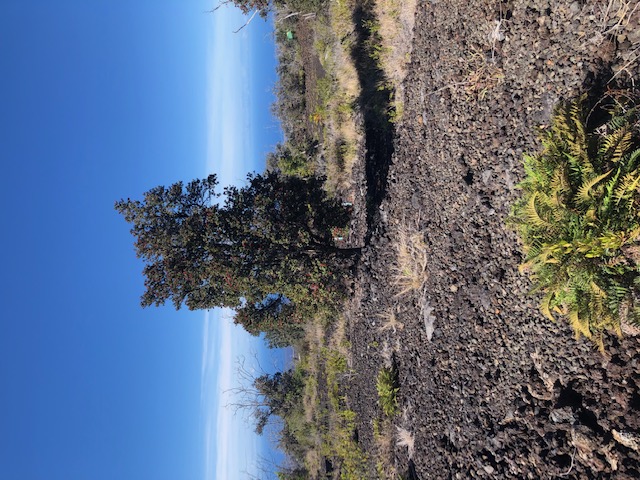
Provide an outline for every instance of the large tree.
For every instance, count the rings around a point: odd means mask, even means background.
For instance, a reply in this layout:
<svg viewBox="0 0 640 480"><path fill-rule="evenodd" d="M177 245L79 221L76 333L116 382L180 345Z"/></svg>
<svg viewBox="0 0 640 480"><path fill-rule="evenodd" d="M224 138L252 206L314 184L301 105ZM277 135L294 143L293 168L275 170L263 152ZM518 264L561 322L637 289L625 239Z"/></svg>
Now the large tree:
<svg viewBox="0 0 640 480"><path fill-rule="evenodd" d="M184 305L191 309L230 307L242 311L248 322L268 318L272 325L279 312L285 314L289 321L301 321L299 315L292 314L292 306L321 301L326 292L340 288L342 268L350 263L358 249L341 249L333 244L332 229L346 227L349 218L347 210L336 200L328 197L322 187L322 179L288 177L272 171L264 175L249 175L246 187L226 187L223 199L216 189L218 183L215 175L188 183L179 182L167 187L156 187L145 193L142 200L119 200L114 206L132 226L137 255L145 261L144 273L146 290L142 297L142 306L160 305L170 300L177 309Z"/></svg>

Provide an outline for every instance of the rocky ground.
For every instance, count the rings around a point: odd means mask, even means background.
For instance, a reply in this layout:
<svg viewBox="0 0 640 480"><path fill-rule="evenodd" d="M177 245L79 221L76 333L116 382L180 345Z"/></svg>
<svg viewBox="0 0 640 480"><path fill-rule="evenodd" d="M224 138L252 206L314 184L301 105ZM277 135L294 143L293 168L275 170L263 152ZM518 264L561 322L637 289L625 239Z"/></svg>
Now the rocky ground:
<svg viewBox="0 0 640 480"><path fill-rule="evenodd" d="M516 236L504 223L517 194L516 183L522 178L521 155L538 147L535 128L548 122L555 102L588 90L593 91L617 85L628 85L639 78L636 58L640 53L640 9L626 18L606 1L517 0L500 2L474 0L432 0L419 3L415 21L410 70L405 83L405 112L397 127L393 155L381 154L369 140L367 159L355 176L361 179L353 202L361 225L368 210L368 227L357 240L366 245L358 271L348 318L353 376L348 398L359 419L358 438L368 451L375 449L372 419L381 416L376 389L376 374L385 363L395 362L399 373L399 414L393 423L414 435L414 452L403 446L395 447L395 462L400 472L410 472L416 478L640 478L640 337L606 340L608 356L601 355L587 340L576 340L566 324L552 324L537 311L535 298L528 296L529 280L518 272L521 255ZM424 286L401 294L397 276L397 245L403 232L421 232L428 250ZM399 320L395 328L381 328L391 311ZM366 196L366 184L377 186L373 195Z"/></svg>

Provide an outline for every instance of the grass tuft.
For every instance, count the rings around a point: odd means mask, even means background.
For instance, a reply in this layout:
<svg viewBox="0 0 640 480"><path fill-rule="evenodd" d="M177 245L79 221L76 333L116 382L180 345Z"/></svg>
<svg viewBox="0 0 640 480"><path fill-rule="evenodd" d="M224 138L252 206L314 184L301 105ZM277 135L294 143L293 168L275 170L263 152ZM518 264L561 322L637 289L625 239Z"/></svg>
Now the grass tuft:
<svg viewBox="0 0 640 480"><path fill-rule="evenodd" d="M395 334L397 330L401 330L404 328L404 324L398 321L396 314L393 309L389 309L386 313L377 315L383 320L383 324L379 327L379 331L384 332L382 331L392 330Z"/></svg>
<svg viewBox="0 0 640 480"><path fill-rule="evenodd" d="M396 445L400 447L406 447L408 452L409 459L413 458L414 453L415 449L415 437L411 432L404 428L398 426L396 427L397 433L397 438Z"/></svg>
<svg viewBox="0 0 640 480"><path fill-rule="evenodd" d="M403 224L398 231L398 239L396 243L396 260L394 278L394 284L399 290L398 297L414 291L422 291L427 279L428 253L427 245L424 239L424 232L415 230Z"/></svg>

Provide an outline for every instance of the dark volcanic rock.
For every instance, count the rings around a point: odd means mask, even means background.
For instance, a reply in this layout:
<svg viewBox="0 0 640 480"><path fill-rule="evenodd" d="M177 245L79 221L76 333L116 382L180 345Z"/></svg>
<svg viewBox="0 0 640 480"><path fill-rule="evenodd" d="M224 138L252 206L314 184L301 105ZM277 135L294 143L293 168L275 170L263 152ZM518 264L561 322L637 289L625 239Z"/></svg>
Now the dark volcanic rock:
<svg viewBox="0 0 640 480"><path fill-rule="evenodd" d="M411 67L405 83L405 112L397 130L394 156L389 160L386 193L369 229L370 238L358 269L354 297L349 313L353 368L357 373L349 390L350 402L359 415L359 440L371 450L374 446L372 419L381 416L375 387L376 375L391 350L398 365L402 414L394 422L415 435L415 452L410 462L406 448L395 449L399 472L412 471L417 478L640 478L640 359L638 338L608 339L606 359L585 340L576 341L566 324L551 324L538 313L535 299L527 294L528 279L517 272L521 257L515 234L504 225L511 205L518 195L515 185L522 177L521 154L537 149L536 128L548 121L556 101L573 96L587 88L603 88L603 81L627 66L614 80L619 83L638 73L637 62L628 66L629 49L606 33L607 23L596 1L521 0L497 1L434 0L418 4ZM426 289L400 295L394 279L395 247L403 224L423 233L428 252ZM380 329L381 314L395 310L403 329ZM434 329L431 336L425 331L424 302L430 305ZM635 18L629 31L635 36L639 24Z"/></svg>

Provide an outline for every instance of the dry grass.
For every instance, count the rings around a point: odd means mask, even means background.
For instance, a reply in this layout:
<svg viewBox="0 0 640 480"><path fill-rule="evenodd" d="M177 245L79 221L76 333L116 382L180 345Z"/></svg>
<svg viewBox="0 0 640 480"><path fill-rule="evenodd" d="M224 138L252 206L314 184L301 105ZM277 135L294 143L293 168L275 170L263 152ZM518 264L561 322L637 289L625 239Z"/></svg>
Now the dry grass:
<svg viewBox="0 0 640 480"><path fill-rule="evenodd" d="M386 312L377 316L383 320L383 324L379 327L379 331L382 332L389 330L392 330L395 335L397 330L401 330L404 328L404 324L398 321L396 316L396 312L394 309L390 309Z"/></svg>
<svg viewBox="0 0 640 480"><path fill-rule="evenodd" d="M596 34L589 39L589 43L599 46L608 41L614 40L619 43L629 40L632 44L622 58L623 64L617 67L611 81L625 71L635 86L634 77L631 71L632 67L636 66L640 60L640 41L632 40L638 37L634 35L640 23L640 3L636 0L608 0L604 2L597 2L587 13L595 16L598 27Z"/></svg>
<svg viewBox="0 0 640 480"><path fill-rule="evenodd" d="M396 244L396 259L394 277L394 284L399 290L398 297L414 291L422 291L427 279L428 249L424 239L424 232L410 227L405 224L401 224L398 233L398 238Z"/></svg>
<svg viewBox="0 0 640 480"><path fill-rule="evenodd" d="M411 432L404 428L397 426L396 429L396 445L400 447L407 447L408 455L410 459L413 457L415 449L415 437Z"/></svg>
<svg viewBox="0 0 640 480"><path fill-rule="evenodd" d="M640 5L637 1L613 0L609 0L603 5L599 5L600 10L599 15L600 32L602 36L624 34L630 28L638 28L637 22L634 16L639 9Z"/></svg>
<svg viewBox="0 0 640 480"><path fill-rule="evenodd" d="M488 54L474 47L467 57L468 67L468 72L463 83L465 92L468 96L483 99L489 91L500 85L504 80L504 74L501 67L496 64L493 47ZM496 35L496 29L489 35ZM495 42L496 40L490 36L490 41Z"/></svg>
<svg viewBox="0 0 640 480"><path fill-rule="evenodd" d="M327 18L318 18L315 25L316 39L316 48L327 76L332 79L333 91L325 106L326 116L322 119L324 148L327 161L327 190L334 192L351 186L351 172L356 160L359 146L363 141L364 135L358 125L354 106L361 92L356 68L351 55L351 47L355 38L355 27L352 16L355 5L355 0L336 0L329 3Z"/></svg>
<svg viewBox="0 0 640 480"><path fill-rule="evenodd" d="M308 351L304 358L304 365L307 375L302 401L304 421L310 424L317 424L320 416L319 408L318 385L318 378L320 371L320 353L324 340L324 330L320 321L316 320L308 324L306 328L305 339L308 346ZM309 437L309 444L316 444L316 448L310 448L305 455L304 463L309 472L315 472L320 471L321 465L321 458L319 451L322 440L317 434Z"/></svg>
<svg viewBox="0 0 640 480"><path fill-rule="evenodd" d="M321 468L321 457L319 452L315 449L309 449L305 454L304 464L309 472L319 472Z"/></svg>
<svg viewBox="0 0 640 480"><path fill-rule="evenodd" d="M380 52L380 66L395 91L393 103L395 108L396 116L394 120L398 120L402 116L403 107L402 100L403 96L402 83L406 76L411 56L410 52L417 0L377 0L374 7L374 11L379 23L379 33L382 38L383 47Z"/></svg>
<svg viewBox="0 0 640 480"><path fill-rule="evenodd" d="M347 319L342 315L336 318L332 324L332 333L328 341L328 344L331 349L338 352L347 360L347 364L350 365L350 345L346 337Z"/></svg>
<svg viewBox="0 0 640 480"><path fill-rule="evenodd" d="M378 420L373 420L374 450L376 465L376 470L379 478L384 479L393 479L398 478L398 472L394 464L394 441L393 426L390 419Z"/></svg>

